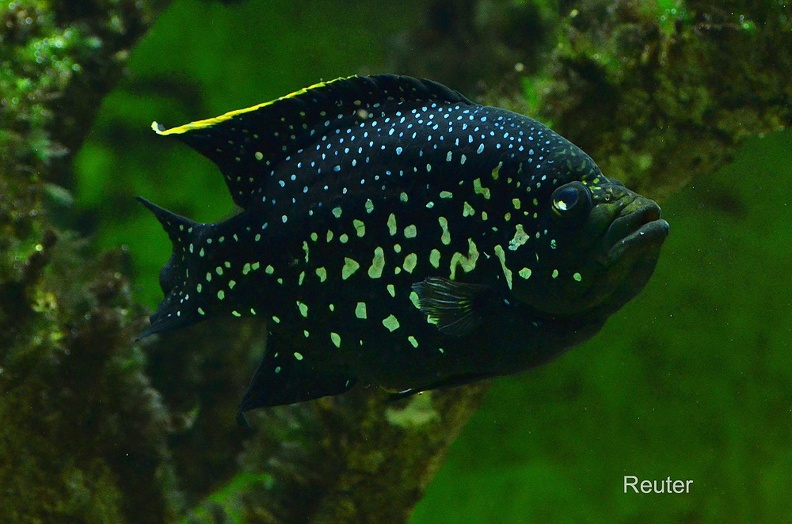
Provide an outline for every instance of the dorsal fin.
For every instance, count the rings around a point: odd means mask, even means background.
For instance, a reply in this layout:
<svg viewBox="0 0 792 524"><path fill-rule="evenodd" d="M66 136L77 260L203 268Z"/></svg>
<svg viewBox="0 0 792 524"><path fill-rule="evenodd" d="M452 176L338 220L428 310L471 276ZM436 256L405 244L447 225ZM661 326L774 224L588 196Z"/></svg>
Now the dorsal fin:
<svg viewBox="0 0 792 524"><path fill-rule="evenodd" d="M436 82L395 75L378 75L366 77L354 76L316 84L275 100L244 109L229 112L217 117L198 121L166 130L154 121L151 128L161 135L173 135L213 161L221 169L235 204L247 208L252 195L262 187L264 178L281 160L316 140L315 135L331 124L333 119L347 117L368 118L373 110L388 104L409 101L439 100L450 103L472 104L464 96Z"/></svg>
<svg viewBox="0 0 792 524"><path fill-rule="evenodd" d="M168 235L174 247L174 251L178 250L181 254L186 253L189 244L194 236L193 231L203 225L176 214L161 207L153 203L142 197L139 196L135 198L154 214Z"/></svg>

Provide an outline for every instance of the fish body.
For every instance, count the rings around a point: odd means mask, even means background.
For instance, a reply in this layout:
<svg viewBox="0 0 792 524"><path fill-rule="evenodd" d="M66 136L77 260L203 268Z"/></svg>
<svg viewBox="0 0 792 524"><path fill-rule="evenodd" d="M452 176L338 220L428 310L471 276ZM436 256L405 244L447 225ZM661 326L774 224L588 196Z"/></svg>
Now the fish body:
<svg viewBox="0 0 792 524"><path fill-rule="evenodd" d="M653 270L668 227L655 203L606 178L591 158L573 144L533 119L502 109L479 105L440 84L404 76L350 77L316 85L268 103L170 129L152 125L157 133L176 137L217 163L241 212L225 222L201 225L142 200L162 223L174 245L172 257L159 276L165 297L143 336L186 326L214 316L259 316L268 321L269 336L264 356L239 411L343 393L360 381L407 393L512 373L543 363L595 334L610 315L642 289Z"/></svg>

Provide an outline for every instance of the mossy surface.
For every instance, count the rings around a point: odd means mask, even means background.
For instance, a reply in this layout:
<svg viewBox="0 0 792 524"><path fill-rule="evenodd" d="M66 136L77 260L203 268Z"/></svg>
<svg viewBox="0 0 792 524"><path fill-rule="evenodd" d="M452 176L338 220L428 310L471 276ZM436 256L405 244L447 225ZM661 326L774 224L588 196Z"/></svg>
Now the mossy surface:
<svg viewBox="0 0 792 524"><path fill-rule="evenodd" d="M164 463L166 421L156 392L149 387L139 348L131 344L134 322L141 312L131 300L127 279L119 273L123 255L117 252L90 258L86 243L59 229L47 213L47 195L64 195L68 204L68 155L81 142L97 108L89 105L108 92L121 65L123 50L130 46L148 22L150 6L131 2L82 3L79 10L70 2L7 1L0 11L0 94L0 387L3 393L0 403L0 501L4 520L11 522L97 522L120 521L139 513L142 522L173 512L175 501L168 499L168 469Z"/></svg>
<svg viewBox="0 0 792 524"><path fill-rule="evenodd" d="M776 72L792 70L792 22L783 3L758 1L701 2L697 1L652 3L623 0L616 2L594 1L578 3L564 16L558 42L547 70L550 78L532 109L550 121L557 129L595 158L606 174L637 188L651 188L653 196L665 196L689 183L696 175L712 172L729 161L745 138L785 129L792 120L790 82Z"/></svg>

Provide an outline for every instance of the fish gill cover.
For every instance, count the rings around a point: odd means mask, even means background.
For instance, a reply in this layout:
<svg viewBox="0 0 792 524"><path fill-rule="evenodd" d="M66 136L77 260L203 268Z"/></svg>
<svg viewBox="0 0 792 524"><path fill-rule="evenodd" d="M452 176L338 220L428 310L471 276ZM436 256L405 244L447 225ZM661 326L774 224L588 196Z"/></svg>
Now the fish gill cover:
<svg viewBox="0 0 792 524"><path fill-rule="evenodd" d="M267 320L269 333L265 354L240 405L240 413L258 407L293 403L345 392L359 382L378 385L401 395L517 372L545 362L596 334L609 316L642 290L652 273L668 229L656 203L605 177L592 159L573 144L533 119L502 109L475 104L457 92L435 82L394 75L344 78L311 86L274 101L169 129L153 123L155 132L180 139L217 164L241 213L221 223L199 224L140 199L159 219L173 243L173 251L159 278L165 296L143 336L184 327L215 316L259 316Z"/></svg>

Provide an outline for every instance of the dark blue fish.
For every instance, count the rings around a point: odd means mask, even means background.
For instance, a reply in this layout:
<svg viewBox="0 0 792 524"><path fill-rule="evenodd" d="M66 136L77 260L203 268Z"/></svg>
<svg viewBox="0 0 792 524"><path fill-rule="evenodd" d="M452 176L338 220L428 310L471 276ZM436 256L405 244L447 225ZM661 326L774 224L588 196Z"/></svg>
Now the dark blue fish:
<svg viewBox="0 0 792 524"><path fill-rule="evenodd" d="M274 101L167 130L154 123L156 133L178 138L217 164L241 213L223 222L201 225L140 199L157 216L173 243L173 253L159 276L165 296L143 336L187 326L212 316L257 316L267 319L270 332L264 357L240 406L240 413L261 406L287 404L345 392L359 381L406 394L516 372L543 363L594 335L611 315L641 290L652 273L668 229L656 203L607 178L585 152L535 120L502 109L477 105L458 93L429 80L385 75L340 79L310 87Z"/></svg>

